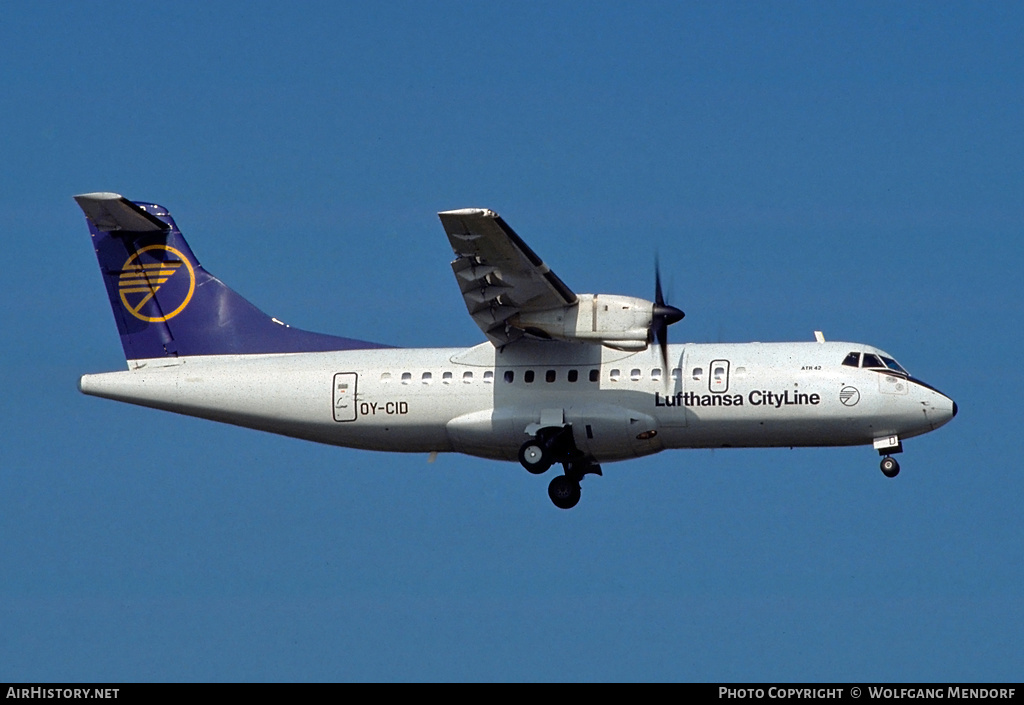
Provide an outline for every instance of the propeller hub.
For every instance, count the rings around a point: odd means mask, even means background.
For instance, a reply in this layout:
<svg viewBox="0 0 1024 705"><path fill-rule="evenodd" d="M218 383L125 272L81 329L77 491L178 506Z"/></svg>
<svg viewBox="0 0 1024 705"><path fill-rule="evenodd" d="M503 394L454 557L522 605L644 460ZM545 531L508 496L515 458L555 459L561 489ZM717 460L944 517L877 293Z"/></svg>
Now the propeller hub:
<svg viewBox="0 0 1024 705"><path fill-rule="evenodd" d="M666 326L673 324L684 318L685 313L676 307L662 303L654 305L653 316L662 320Z"/></svg>

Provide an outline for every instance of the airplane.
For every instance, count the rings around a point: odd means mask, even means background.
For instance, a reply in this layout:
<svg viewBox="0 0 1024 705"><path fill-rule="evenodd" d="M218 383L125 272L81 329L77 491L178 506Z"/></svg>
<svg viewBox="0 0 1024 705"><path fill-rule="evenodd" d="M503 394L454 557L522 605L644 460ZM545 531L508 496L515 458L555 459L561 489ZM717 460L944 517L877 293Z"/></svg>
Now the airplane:
<svg viewBox="0 0 1024 705"><path fill-rule="evenodd" d="M560 464L547 490L556 508L569 509L579 503L583 478L602 474L601 465L681 448L871 446L881 455L881 473L895 478L904 440L935 430L958 414L955 401L910 374L891 355L869 344L827 341L815 330L815 342L668 343L668 327L683 318L683 312L665 301L656 264L654 301L615 295L574 293L495 212L477 207L438 213L455 256L451 266L469 313L488 340L473 347L409 349L296 329L264 313L201 267L167 209L154 203L130 201L116 193L89 193L74 197L86 217L129 370L81 376L78 388L86 394L331 445L381 451L428 453L431 461L444 451L520 463L528 472L539 475Z"/></svg>

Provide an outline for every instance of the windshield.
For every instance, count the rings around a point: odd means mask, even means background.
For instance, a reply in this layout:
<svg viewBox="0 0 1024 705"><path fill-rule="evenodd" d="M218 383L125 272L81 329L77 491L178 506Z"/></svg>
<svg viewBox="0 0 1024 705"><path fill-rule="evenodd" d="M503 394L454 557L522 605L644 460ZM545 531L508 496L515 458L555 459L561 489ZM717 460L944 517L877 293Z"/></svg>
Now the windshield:
<svg viewBox="0 0 1024 705"><path fill-rule="evenodd" d="M890 370L904 375L909 376L909 373L897 362L893 359L885 356L881 356L881 359Z"/></svg>
<svg viewBox="0 0 1024 705"><path fill-rule="evenodd" d="M896 361L892 358L882 354L854 352L850 352L841 364L850 367L859 367L865 369L887 370L894 373L909 377L909 373Z"/></svg>

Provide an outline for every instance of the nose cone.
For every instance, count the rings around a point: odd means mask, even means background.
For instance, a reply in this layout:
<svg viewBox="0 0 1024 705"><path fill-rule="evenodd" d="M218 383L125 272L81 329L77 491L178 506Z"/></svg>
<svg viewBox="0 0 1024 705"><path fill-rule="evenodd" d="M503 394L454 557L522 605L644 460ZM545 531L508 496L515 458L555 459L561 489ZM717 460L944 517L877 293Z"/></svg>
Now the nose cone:
<svg viewBox="0 0 1024 705"><path fill-rule="evenodd" d="M918 408L922 408L927 424L925 432L936 429L946 424L956 416L958 409L955 401L935 388L918 379L910 377L909 381L913 384L913 391L908 399Z"/></svg>
<svg viewBox="0 0 1024 705"><path fill-rule="evenodd" d="M937 428L947 423L955 417L958 411L957 403L949 397L937 391L936 390L927 408L926 414L932 424L933 428Z"/></svg>
<svg viewBox="0 0 1024 705"><path fill-rule="evenodd" d="M940 406L947 415L943 422L943 423L947 422L956 416L958 409L956 402L952 399L944 394L940 394L944 406Z"/></svg>

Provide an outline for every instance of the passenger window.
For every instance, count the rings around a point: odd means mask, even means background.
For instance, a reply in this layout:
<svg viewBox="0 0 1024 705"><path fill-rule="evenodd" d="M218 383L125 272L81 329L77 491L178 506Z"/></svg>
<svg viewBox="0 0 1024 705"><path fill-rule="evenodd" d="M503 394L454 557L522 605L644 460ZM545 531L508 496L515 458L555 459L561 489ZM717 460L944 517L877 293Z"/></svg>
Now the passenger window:
<svg viewBox="0 0 1024 705"><path fill-rule="evenodd" d="M661 378L662 370L659 368L655 368L651 370L651 379L658 382Z"/></svg>
<svg viewBox="0 0 1024 705"><path fill-rule="evenodd" d="M575 383L578 379L578 370L574 369L570 369L567 374L567 378L570 383Z"/></svg>
<svg viewBox="0 0 1024 705"><path fill-rule="evenodd" d="M390 383L391 379L391 373L389 372L383 372L381 375L381 382L386 383Z"/></svg>
<svg viewBox="0 0 1024 705"><path fill-rule="evenodd" d="M620 377L621 373L619 369L610 369L610 380L614 382L618 382Z"/></svg>
<svg viewBox="0 0 1024 705"><path fill-rule="evenodd" d="M466 371L463 375L463 382L468 384L472 382L473 378L473 374L472 371Z"/></svg>
<svg viewBox="0 0 1024 705"><path fill-rule="evenodd" d="M696 381L701 381L703 374L703 369L699 367L693 369L692 374L692 379Z"/></svg>
<svg viewBox="0 0 1024 705"><path fill-rule="evenodd" d="M432 372L423 372L421 379L423 384L428 384L432 383Z"/></svg>
<svg viewBox="0 0 1024 705"><path fill-rule="evenodd" d="M403 372L401 378L402 384L410 384L411 380L411 373L409 372Z"/></svg>
<svg viewBox="0 0 1024 705"><path fill-rule="evenodd" d="M862 366L864 368L883 368L885 367L877 355L866 353L863 355Z"/></svg>
<svg viewBox="0 0 1024 705"><path fill-rule="evenodd" d="M453 373L449 371L445 371L442 375L442 382L445 384L450 384L453 378Z"/></svg>
<svg viewBox="0 0 1024 705"><path fill-rule="evenodd" d="M846 366L855 367L859 367L860 353L856 352L852 352L847 355L842 364L842 365Z"/></svg>
<svg viewBox="0 0 1024 705"><path fill-rule="evenodd" d="M641 372L639 368L635 368L631 370L630 377L632 381L639 381L641 377Z"/></svg>
<svg viewBox="0 0 1024 705"><path fill-rule="evenodd" d="M506 370L504 374L504 379L506 383L512 383L514 380L514 370Z"/></svg>
<svg viewBox="0 0 1024 705"><path fill-rule="evenodd" d="M483 382L486 384L493 383L493 371L488 370L483 373Z"/></svg>
<svg viewBox="0 0 1024 705"><path fill-rule="evenodd" d="M595 383L599 381L599 369L591 369L589 373L589 381Z"/></svg>
<svg viewBox="0 0 1024 705"><path fill-rule="evenodd" d="M535 375L533 370L527 370L524 374L524 382L529 384L534 382Z"/></svg>
<svg viewBox="0 0 1024 705"><path fill-rule="evenodd" d="M556 370L547 370L545 377L547 383L551 383L555 382L556 378Z"/></svg>
<svg viewBox="0 0 1024 705"><path fill-rule="evenodd" d="M674 368L671 372L671 377L673 381L677 381L681 380L682 372L681 368Z"/></svg>

